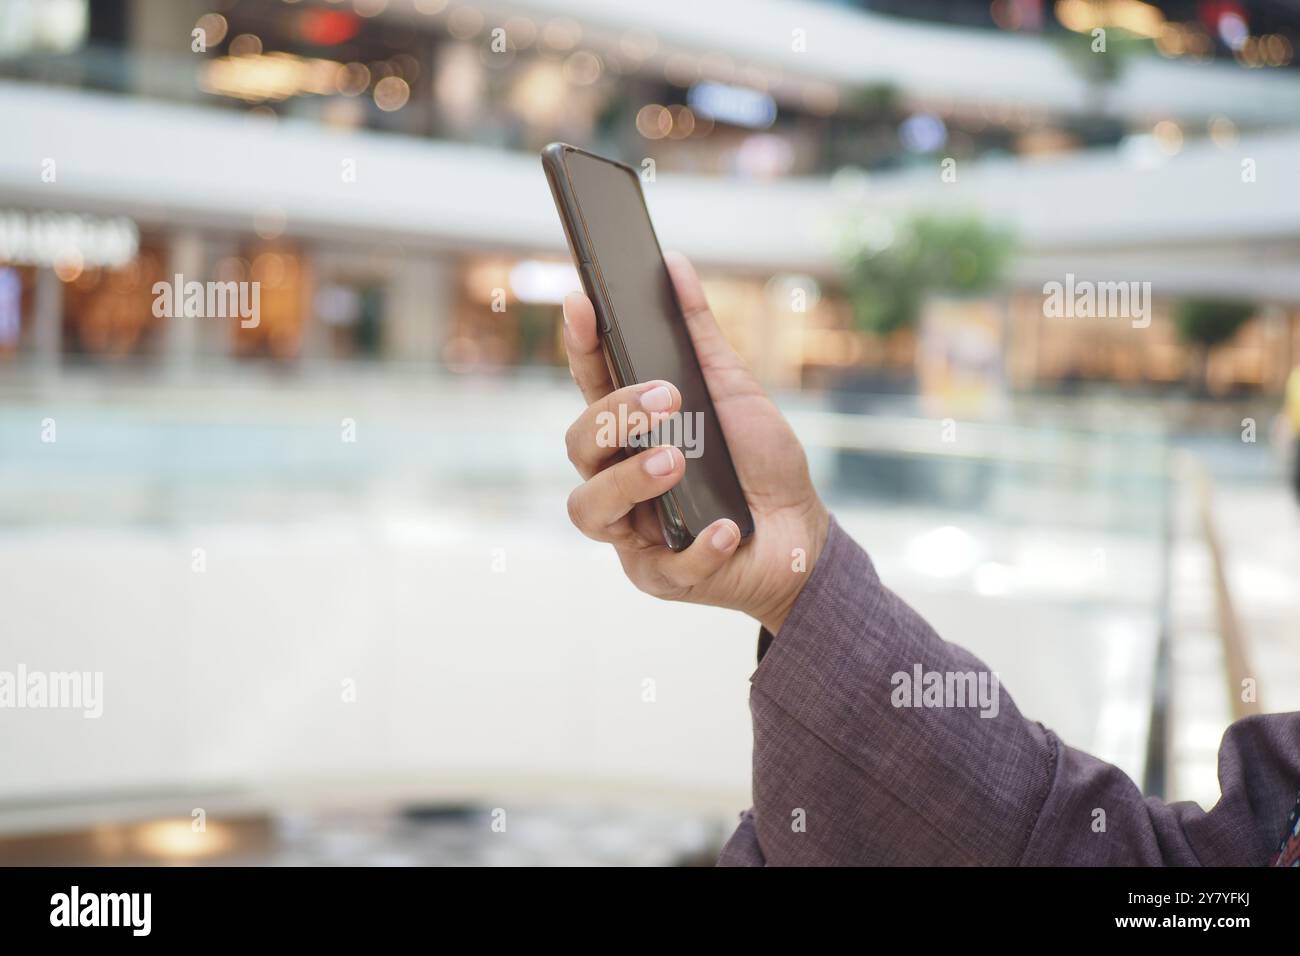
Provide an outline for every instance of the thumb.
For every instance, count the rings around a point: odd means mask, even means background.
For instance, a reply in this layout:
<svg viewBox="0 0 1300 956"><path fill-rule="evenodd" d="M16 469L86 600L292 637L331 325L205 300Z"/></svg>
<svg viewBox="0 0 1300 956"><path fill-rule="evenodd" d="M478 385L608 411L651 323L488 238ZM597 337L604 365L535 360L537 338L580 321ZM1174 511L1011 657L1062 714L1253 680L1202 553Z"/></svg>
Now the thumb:
<svg viewBox="0 0 1300 956"><path fill-rule="evenodd" d="M689 260L679 252L666 252L663 257L671 278L701 365L706 377L710 379L719 372L727 373L729 379L739 373L753 380L743 361L727 341L708 305L700 280Z"/></svg>

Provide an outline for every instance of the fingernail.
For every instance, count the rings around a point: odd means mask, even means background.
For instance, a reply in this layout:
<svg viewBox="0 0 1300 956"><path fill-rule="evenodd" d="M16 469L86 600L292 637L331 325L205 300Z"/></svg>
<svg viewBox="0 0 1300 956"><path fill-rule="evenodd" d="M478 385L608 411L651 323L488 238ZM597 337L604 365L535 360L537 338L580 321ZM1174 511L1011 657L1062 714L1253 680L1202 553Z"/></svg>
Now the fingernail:
<svg viewBox="0 0 1300 956"><path fill-rule="evenodd" d="M716 550L721 551L728 551L738 539L738 535L734 526L729 523L724 523L715 530L711 537L711 543Z"/></svg>
<svg viewBox="0 0 1300 956"><path fill-rule="evenodd" d="M644 410L651 412L660 412L668 410L672 404L673 398L670 389L665 386L661 385L644 392L640 397L640 402Z"/></svg>
<svg viewBox="0 0 1300 956"><path fill-rule="evenodd" d="M671 448L666 448L651 456L645 463L646 471L651 475L657 477L667 476L675 469L675 457Z"/></svg>

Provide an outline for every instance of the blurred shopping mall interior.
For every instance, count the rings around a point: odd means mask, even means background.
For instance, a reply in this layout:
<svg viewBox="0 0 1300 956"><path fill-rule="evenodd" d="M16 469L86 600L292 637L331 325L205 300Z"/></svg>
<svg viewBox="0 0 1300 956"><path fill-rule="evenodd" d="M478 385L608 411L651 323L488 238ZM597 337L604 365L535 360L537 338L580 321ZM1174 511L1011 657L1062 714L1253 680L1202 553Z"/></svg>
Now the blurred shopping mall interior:
<svg viewBox="0 0 1300 956"><path fill-rule="evenodd" d="M750 797L748 689L757 625L728 611L654 603L624 580L615 555L568 526L564 430L582 407L566 370L559 303L578 283L536 154L559 139L636 167L662 244L694 260L720 324L800 433L822 495L897 592L998 672L1024 712L1129 772L1150 794L1214 802L1217 740L1233 718L1300 705L1300 509L1290 472L1300 437L1300 250L1300 7L1277 0L490 0L2 0L0 23L0 668L103 673L103 712L0 710L0 862L690 864L710 861ZM259 320L158 314L156 286L178 281L258 283ZM1053 287L1109 289L1110 312L1049 308Z"/></svg>

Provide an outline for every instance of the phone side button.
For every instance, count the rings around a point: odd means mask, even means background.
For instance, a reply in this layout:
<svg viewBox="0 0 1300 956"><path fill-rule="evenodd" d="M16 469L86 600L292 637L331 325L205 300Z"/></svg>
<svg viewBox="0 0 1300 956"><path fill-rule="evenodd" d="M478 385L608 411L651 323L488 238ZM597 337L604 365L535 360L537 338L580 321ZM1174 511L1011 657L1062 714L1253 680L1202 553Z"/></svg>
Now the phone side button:
<svg viewBox="0 0 1300 956"><path fill-rule="evenodd" d="M611 329L607 316L598 304L600 287L597 281L594 267L591 263L581 262L580 268L584 285L592 299L594 311L595 311L600 325L600 331L604 334L610 333Z"/></svg>

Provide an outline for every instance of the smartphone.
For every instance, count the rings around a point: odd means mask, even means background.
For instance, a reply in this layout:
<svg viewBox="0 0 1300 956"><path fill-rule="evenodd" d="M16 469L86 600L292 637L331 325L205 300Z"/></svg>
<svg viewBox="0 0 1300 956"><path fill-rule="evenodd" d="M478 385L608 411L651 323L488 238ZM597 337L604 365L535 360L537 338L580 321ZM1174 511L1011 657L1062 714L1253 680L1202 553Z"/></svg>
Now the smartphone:
<svg viewBox="0 0 1300 956"><path fill-rule="evenodd" d="M678 387L682 400L679 426L666 431L687 457L685 475L674 488L655 501L666 544L675 551L685 549L711 522L724 517L734 520L744 538L752 535L753 523L686 322L654 231L635 168L561 143L553 143L542 150L542 162L583 288L593 304L607 363L616 388L653 380L666 380Z"/></svg>

